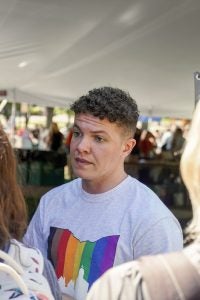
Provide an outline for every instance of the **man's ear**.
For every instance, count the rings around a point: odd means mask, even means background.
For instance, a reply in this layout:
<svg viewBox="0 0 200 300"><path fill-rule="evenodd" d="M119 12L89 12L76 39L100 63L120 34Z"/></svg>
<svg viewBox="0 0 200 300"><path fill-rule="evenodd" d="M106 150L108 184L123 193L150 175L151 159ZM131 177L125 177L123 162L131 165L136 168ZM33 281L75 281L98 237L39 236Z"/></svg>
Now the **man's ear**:
<svg viewBox="0 0 200 300"><path fill-rule="evenodd" d="M125 141L124 146L123 152L125 158L126 157L131 153L131 152L135 146L136 144L136 140L133 138L129 138Z"/></svg>

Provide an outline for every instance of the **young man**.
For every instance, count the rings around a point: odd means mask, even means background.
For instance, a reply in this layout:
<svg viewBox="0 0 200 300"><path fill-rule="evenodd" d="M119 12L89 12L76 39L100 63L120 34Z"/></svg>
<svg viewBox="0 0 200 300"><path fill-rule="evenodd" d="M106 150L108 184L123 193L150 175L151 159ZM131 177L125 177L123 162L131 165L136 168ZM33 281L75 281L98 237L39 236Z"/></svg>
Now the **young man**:
<svg viewBox="0 0 200 300"><path fill-rule="evenodd" d="M79 300L85 299L88 290L96 279L100 277L105 271L114 266L137 258L143 255L160 253L178 250L182 249L182 234L180 226L177 220L152 191L144 185L126 174L124 170L124 160L130 153L135 145L134 135L138 116L137 105L130 95L119 89L108 87L91 90L87 95L79 98L71 107L75 114L75 119L70 149L72 168L78 178L68 183L54 189L42 197L40 204L30 224L25 237L26 243L36 246L50 259L55 269L60 286L64 294L68 294Z"/></svg>
<svg viewBox="0 0 200 300"><path fill-rule="evenodd" d="M180 169L182 178L188 191L192 206L193 218L185 231L187 233L186 238L187 246L181 251L172 253L143 257L137 260L123 264L111 269L95 282L87 296L87 300L162 300L199 300L200 298L200 137L199 133L200 123L200 101L198 101L192 120L191 126L187 136L187 140L184 149L180 162Z"/></svg>

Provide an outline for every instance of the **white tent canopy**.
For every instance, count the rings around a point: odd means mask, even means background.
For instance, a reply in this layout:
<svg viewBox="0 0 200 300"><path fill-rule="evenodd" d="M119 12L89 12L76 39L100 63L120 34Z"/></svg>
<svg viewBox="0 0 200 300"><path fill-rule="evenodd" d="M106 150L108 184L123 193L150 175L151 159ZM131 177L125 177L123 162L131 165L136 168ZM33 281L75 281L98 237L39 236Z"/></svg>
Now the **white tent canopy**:
<svg viewBox="0 0 200 300"><path fill-rule="evenodd" d="M59 107L65 107L65 108L70 105L73 101L74 100L63 97L55 96L39 93L35 93L31 92L23 91L19 89L9 89L4 91L5 90L1 91L0 92L5 92L6 96L0 96L0 99L8 99L8 100L13 102L18 103L22 102L30 104L34 104L39 106L52 107L58 106Z"/></svg>
<svg viewBox="0 0 200 300"><path fill-rule="evenodd" d="M71 101L95 87L109 85L127 90L137 101L141 113L156 116L191 117L194 106L194 86L193 73L200 69L200 17L200 0L72 0L0 0L0 90L7 90L11 98L18 102L24 101L41 105L67 107Z"/></svg>

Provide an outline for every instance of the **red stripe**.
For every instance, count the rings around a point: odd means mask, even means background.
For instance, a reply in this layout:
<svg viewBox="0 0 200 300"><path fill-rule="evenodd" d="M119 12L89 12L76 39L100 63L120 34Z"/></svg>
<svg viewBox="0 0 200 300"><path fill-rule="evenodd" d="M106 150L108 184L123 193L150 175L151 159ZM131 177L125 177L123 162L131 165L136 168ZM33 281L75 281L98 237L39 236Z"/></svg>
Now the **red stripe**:
<svg viewBox="0 0 200 300"><path fill-rule="evenodd" d="M61 236L60 240L57 247L57 261L55 269L57 277L58 278L59 278L64 275L63 274L65 259L65 254L67 247L68 241L71 234L72 233L68 230L63 230L63 232Z"/></svg>

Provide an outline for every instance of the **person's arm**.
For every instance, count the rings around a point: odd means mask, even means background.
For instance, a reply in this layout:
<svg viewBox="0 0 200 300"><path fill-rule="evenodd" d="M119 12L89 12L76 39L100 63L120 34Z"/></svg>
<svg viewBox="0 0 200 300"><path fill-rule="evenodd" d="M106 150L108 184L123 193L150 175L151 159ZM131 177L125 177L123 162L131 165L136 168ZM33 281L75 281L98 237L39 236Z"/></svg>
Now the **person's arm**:
<svg viewBox="0 0 200 300"><path fill-rule="evenodd" d="M109 270L94 283L91 288L86 298L86 300L128 300L151 300L147 290L145 282L143 280L140 270L139 270L137 262L129 262L122 265L113 268Z"/></svg>
<svg viewBox="0 0 200 300"><path fill-rule="evenodd" d="M3 288L4 290L0 289L0 299L11 299L13 295L13 291L21 289L22 293L29 293L29 297L25 299L31 299L62 300L58 296L55 297L47 278L44 275L44 260L42 255L40 251L35 248L27 247L22 243L16 240L12 239L10 242L8 252L1 251L1 257L4 261L2 264L3 267L2 272L7 270L11 276L9 276L8 280L4 281ZM18 294L19 299L23 298L21 294Z"/></svg>
<svg viewBox="0 0 200 300"><path fill-rule="evenodd" d="M49 284L53 295L55 299L56 300L62 300L62 295L60 289L55 272L54 271L53 267L48 259L44 259L44 267L43 274L44 276L47 280Z"/></svg>

